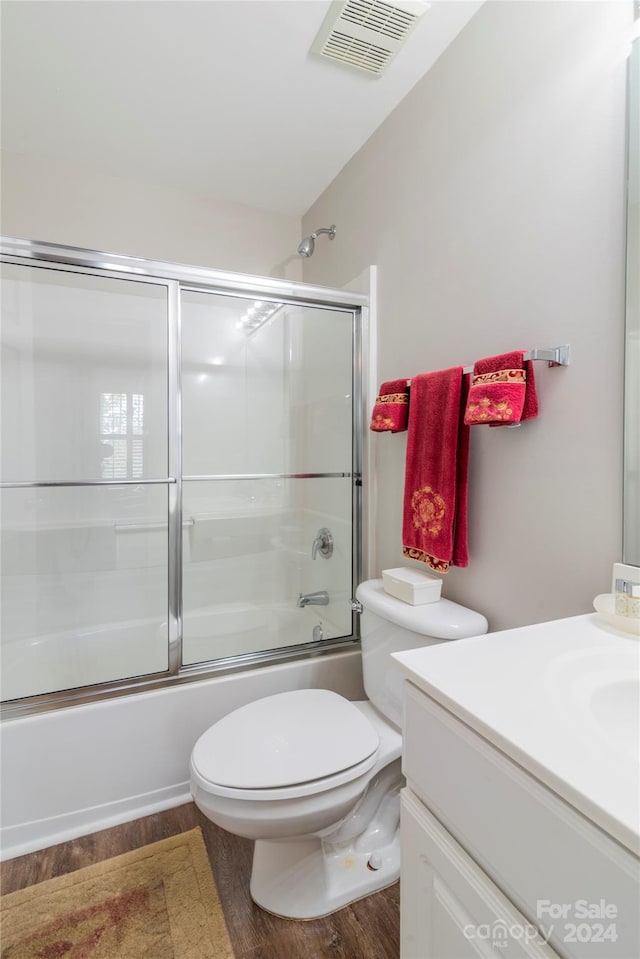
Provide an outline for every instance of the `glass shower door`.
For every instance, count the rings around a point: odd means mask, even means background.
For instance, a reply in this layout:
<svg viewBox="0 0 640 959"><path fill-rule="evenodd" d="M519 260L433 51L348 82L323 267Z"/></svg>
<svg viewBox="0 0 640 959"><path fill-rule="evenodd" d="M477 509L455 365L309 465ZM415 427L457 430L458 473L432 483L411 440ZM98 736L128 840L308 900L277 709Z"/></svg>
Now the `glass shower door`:
<svg viewBox="0 0 640 959"><path fill-rule="evenodd" d="M167 524L169 486L167 443L167 285L16 265L2 265L2 630L1 641L3 701L166 671L168 667Z"/></svg>
<svg viewBox="0 0 640 959"><path fill-rule="evenodd" d="M181 306L182 340L182 446L183 468L183 663L187 665L351 635L352 546L353 526L352 449L353 316L352 312L183 290ZM314 544L322 530L329 530L330 548Z"/></svg>

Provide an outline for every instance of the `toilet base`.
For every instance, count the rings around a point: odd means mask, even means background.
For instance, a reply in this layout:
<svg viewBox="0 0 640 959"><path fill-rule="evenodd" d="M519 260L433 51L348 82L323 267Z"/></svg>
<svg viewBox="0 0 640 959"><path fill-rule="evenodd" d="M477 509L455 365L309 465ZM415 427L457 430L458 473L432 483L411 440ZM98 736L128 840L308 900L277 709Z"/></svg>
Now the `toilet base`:
<svg viewBox="0 0 640 959"><path fill-rule="evenodd" d="M357 841L335 845L317 838L310 838L298 841L276 842L258 840L255 844L250 890L253 901L263 909L280 917L301 920L320 918L336 911L359 899L394 883L400 876L400 850L399 831L390 843L373 851L359 851ZM373 864L379 868L371 869L372 856Z"/></svg>

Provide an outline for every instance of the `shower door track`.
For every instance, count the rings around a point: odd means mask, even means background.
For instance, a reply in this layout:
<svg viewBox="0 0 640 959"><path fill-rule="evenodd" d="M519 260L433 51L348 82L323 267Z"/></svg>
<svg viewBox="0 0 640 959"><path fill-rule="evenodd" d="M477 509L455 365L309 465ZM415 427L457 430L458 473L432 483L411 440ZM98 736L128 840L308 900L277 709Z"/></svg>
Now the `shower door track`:
<svg viewBox="0 0 640 959"><path fill-rule="evenodd" d="M251 299L258 297L293 305L308 305L356 311L367 307L369 303L368 295L326 287L253 275L189 266L38 241L32 241L0 236L0 258L5 262L59 270L110 276L126 280L165 284L169 281L178 281L181 291L213 293Z"/></svg>
<svg viewBox="0 0 640 959"><path fill-rule="evenodd" d="M185 525L182 508L182 483L276 479L306 480L317 479L352 479L352 590L362 576L361 522L362 510L362 453L365 418L362 378L363 327L367 323L369 299L367 295L271 278L181 265L42 242L0 237L0 262L17 265L159 285L167 288L168 440L168 477L110 480L11 480L0 482L0 489L167 485L168 494L168 670L6 701L0 705L1 718L8 718L211 678L252 668L350 650L359 645L359 620L353 615L351 635L270 650L248 653L182 666L182 531ZM241 298L269 300L288 305L348 312L352 313L352 472L331 472L183 475L181 421L181 334L180 295L188 291Z"/></svg>

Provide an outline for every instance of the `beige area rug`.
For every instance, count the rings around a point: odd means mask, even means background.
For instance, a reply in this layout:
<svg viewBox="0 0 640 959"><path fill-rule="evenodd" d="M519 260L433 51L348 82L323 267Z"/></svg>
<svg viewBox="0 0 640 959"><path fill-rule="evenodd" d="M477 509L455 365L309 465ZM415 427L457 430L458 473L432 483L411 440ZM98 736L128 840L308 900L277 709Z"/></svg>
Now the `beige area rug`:
<svg viewBox="0 0 640 959"><path fill-rule="evenodd" d="M233 959L233 953L200 828L194 829L134 851L0 897L0 952L2 959Z"/></svg>

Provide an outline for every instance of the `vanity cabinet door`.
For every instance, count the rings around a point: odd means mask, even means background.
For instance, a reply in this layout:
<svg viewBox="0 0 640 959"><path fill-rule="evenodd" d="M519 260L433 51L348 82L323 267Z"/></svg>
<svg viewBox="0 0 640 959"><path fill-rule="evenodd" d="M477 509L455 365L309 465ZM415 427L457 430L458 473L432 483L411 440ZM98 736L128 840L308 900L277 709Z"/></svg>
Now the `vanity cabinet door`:
<svg viewBox="0 0 640 959"><path fill-rule="evenodd" d="M401 820L401 959L497 959L550 959L558 956L544 941L542 935L511 903L408 788L402 791Z"/></svg>

